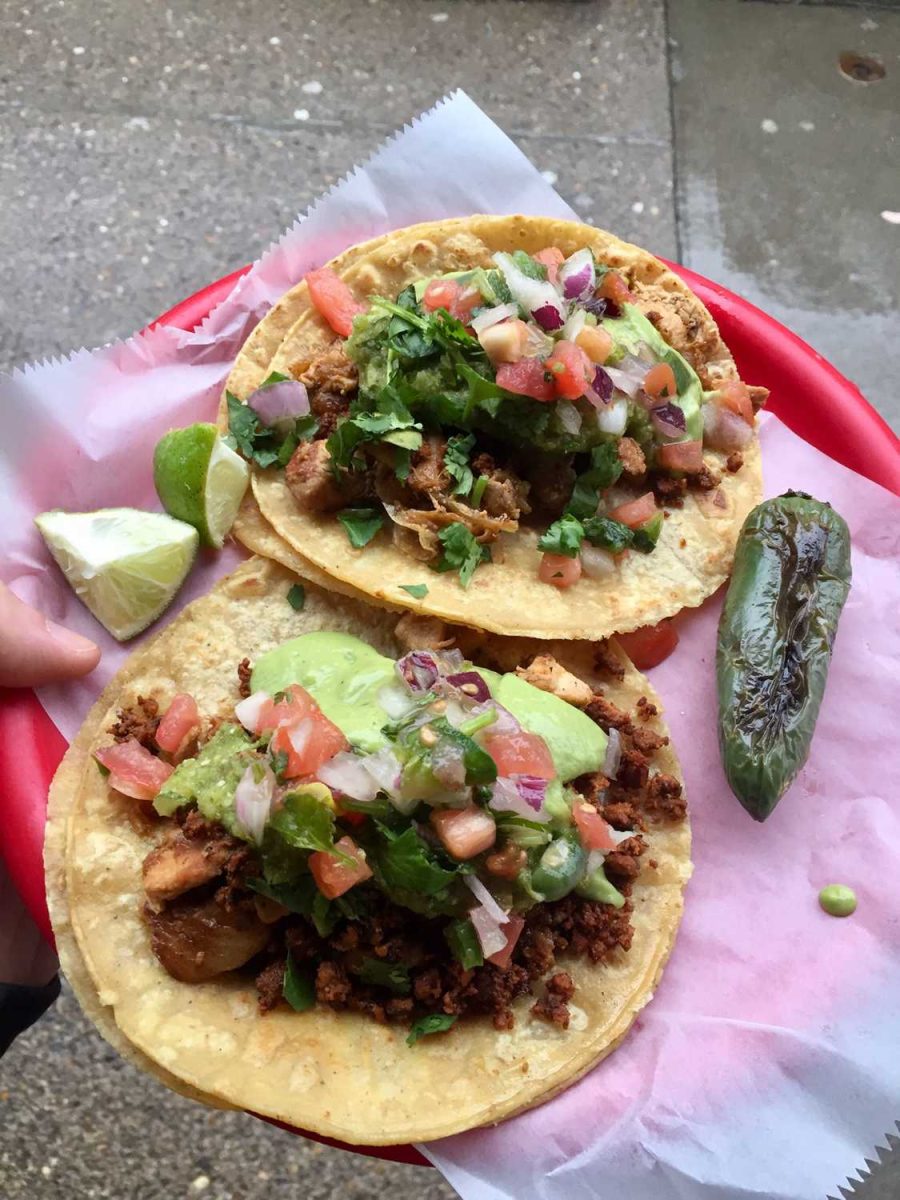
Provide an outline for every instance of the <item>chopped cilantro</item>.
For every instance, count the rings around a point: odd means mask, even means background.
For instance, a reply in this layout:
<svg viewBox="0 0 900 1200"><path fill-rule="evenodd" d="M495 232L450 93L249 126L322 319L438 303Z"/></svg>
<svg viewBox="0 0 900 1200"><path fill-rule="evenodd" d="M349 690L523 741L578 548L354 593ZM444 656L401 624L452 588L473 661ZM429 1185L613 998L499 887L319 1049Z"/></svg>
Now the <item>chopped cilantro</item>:
<svg viewBox="0 0 900 1200"><path fill-rule="evenodd" d="M591 467L577 477L567 509L567 512L580 519L593 516L596 512L601 493L613 485L622 473L623 465L618 456L618 449L616 443L604 443L591 450Z"/></svg>
<svg viewBox="0 0 900 1200"><path fill-rule="evenodd" d="M418 599L424 598L428 593L428 586L424 584L411 584L407 585L399 585L401 589L408 593L411 597Z"/></svg>
<svg viewBox="0 0 900 1200"><path fill-rule="evenodd" d="M341 855L334 847L335 816L333 809L319 796L313 793L314 787L326 791L321 784L308 784L306 792L300 790L288 793L284 796L282 806L270 819L266 827L265 839L271 834L280 838L296 849L324 851Z"/></svg>
<svg viewBox="0 0 900 1200"><path fill-rule="evenodd" d="M475 443L474 435L462 436L449 437L444 456L444 466L448 473L455 481L452 491L454 494L467 496L472 490L474 480L472 470L469 464L469 455Z"/></svg>
<svg viewBox="0 0 900 1200"><path fill-rule="evenodd" d="M361 548L367 545L375 536L381 528L384 521L384 514L373 508L350 508L338 513L338 518L346 530L351 545L355 548Z"/></svg>
<svg viewBox="0 0 900 1200"><path fill-rule="evenodd" d="M350 966L350 970L364 983L386 988L397 995L407 995L411 990L411 982L408 968L402 963L391 963L368 955Z"/></svg>
<svg viewBox="0 0 900 1200"><path fill-rule="evenodd" d="M302 611L304 607L306 598L305 588L300 584L294 584L288 589L287 596L287 600L291 607L296 611Z"/></svg>
<svg viewBox="0 0 900 1200"><path fill-rule="evenodd" d="M479 508L480 504L489 481L488 476L482 475L475 480L472 490L469 502L473 508Z"/></svg>
<svg viewBox="0 0 900 1200"><path fill-rule="evenodd" d="M481 966L484 962L482 949L473 925L470 919L457 919L450 922L444 929L444 936L455 959L466 970Z"/></svg>
<svg viewBox="0 0 900 1200"><path fill-rule="evenodd" d="M469 529L463 523L455 522L444 527L438 535L443 547L443 554L436 568L440 572L458 570L460 582L464 588L468 587L475 570L482 562L490 560L490 548L478 543Z"/></svg>
<svg viewBox="0 0 900 1200"><path fill-rule="evenodd" d="M553 523L539 539L538 546L542 551L574 558L580 553L582 541L584 537L584 528L580 520L568 512Z"/></svg>
<svg viewBox="0 0 900 1200"><path fill-rule="evenodd" d="M295 419L292 428L286 431L283 426L271 427L262 423L255 411L228 391L226 395L229 423L229 439L237 450L248 460L264 468L274 465L285 466L301 441L311 438L319 428L316 420L311 414ZM267 383L281 381L271 376Z"/></svg>
<svg viewBox="0 0 900 1200"><path fill-rule="evenodd" d="M633 548L642 553L650 553L655 549L663 526L663 513L658 511L655 516L633 531Z"/></svg>
<svg viewBox="0 0 900 1200"><path fill-rule="evenodd" d="M302 1012L307 1011L315 1005L316 999L314 980L311 972L301 970L289 952L286 961L283 989L284 998L296 1012Z"/></svg>
<svg viewBox="0 0 900 1200"><path fill-rule="evenodd" d="M457 1019L456 1015L436 1013L421 1018L413 1023L406 1041L408 1046L414 1046L422 1037L449 1030Z"/></svg>

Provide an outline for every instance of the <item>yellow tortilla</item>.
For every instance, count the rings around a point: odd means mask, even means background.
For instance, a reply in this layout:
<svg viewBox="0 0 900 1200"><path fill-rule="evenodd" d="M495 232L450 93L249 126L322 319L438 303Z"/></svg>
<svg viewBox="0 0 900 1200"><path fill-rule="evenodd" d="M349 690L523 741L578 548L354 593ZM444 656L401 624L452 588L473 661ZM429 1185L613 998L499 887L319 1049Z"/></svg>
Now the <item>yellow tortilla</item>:
<svg viewBox="0 0 900 1200"><path fill-rule="evenodd" d="M577 986L568 1032L529 1017L530 998L517 1001L515 1029L499 1034L487 1019L463 1020L451 1033L407 1047L403 1027L382 1027L366 1016L317 1008L302 1014L282 1009L260 1017L251 980L234 975L198 985L179 984L155 960L141 916L141 864L152 842L128 820L127 802L112 794L91 757L119 708L149 694L166 703L178 691L191 691L204 714L230 714L237 696L236 661L245 654L253 658L291 636L319 628L348 630L387 653L397 653L393 630L397 615L307 586L306 606L297 614L285 600L294 576L275 562L252 559L184 612L111 681L66 755L52 784L45 856L53 922L67 968L86 1012L112 1044L176 1090L215 1103L245 1108L304 1129L361 1144L384 1144L433 1139L498 1120L541 1102L579 1078L621 1042L638 1011L650 998L675 938L690 867L690 832L687 822L651 825L641 874L633 892L635 937L630 951L603 967L563 959ZM546 646L493 639L485 648L493 662L513 666L528 650L548 649L593 684L593 647L567 642ZM602 682L608 698L630 710L641 695L658 701L642 676L628 664L624 683ZM655 758L660 770L679 775L676 759L667 746ZM658 717L648 725L664 733Z"/></svg>
<svg viewBox="0 0 900 1200"><path fill-rule="evenodd" d="M629 554L611 576L596 581L583 576L574 587L561 591L538 580L537 532L524 528L502 536L493 546L493 563L478 568L467 591L462 588L455 573L438 574L394 546L387 527L363 550L353 549L335 515L301 512L285 485L283 471L253 469L253 494L265 518L301 557L336 581L376 600L493 632L544 638L602 638L655 622L683 608L698 605L728 577L738 532L749 510L762 498L762 477L757 438L744 450L744 466L734 475L724 469L725 455L706 450L706 462L723 473L721 486L711 493L690 490L681 509L671 509L653 554ZM373 294L396 295L411 282L441 272L489 265L493 252L520 248L533 253L552 244L568 254L585 245L624 274L643 312L658 314L660 333L694 365L706 389L738 376L734 363L708 310L674 273L649 253L600 230L573 222L516 216L460 218L415 226L350 250L332 264L360 299ZM251 354L241 353L226 388L245 400L271 370L299 375L336 337L311 305L305 283L298 285L256 332ZM425 582L429 590L423 599L412 598L399 585ZM243 540L243 520L234 529ZM285 335L289 314L296 319Z"/></svg>

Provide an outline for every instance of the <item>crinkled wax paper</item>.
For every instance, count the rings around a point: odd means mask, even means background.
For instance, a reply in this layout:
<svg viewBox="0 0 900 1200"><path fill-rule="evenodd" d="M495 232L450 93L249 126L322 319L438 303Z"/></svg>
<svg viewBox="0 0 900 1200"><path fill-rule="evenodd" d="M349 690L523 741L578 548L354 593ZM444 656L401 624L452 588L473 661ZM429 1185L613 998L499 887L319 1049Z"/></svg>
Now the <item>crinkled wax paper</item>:
<svg viewBox="0 0 900 1200"><path fill-rule="evenodd" d="M859 1163L900 1111L900 929L896 862L900 837L894 721L900 702L898 651L900 501L824 457L770 418L762 432L768 495L798 486L834 503L849 522L854 541L854 583L838 634L829 685L809 763L768 823L757 826L729 794L719 764L715 738L714 649L719 597L680 619L681 646L654 674L685 771L693 819L696 868L678 941L658 992L619 1051L561 1097L504 1125L433 1143L425 1150L466 1200L576 1200L589 1197L641 1200L819 1199ZM26 367L0 382L0 482L7 516L0 530L0 578L55 618L101 641L104 663L87 681L41 691L41 701L63 733L70 737L103 685L137 643L123 648L106 636L61 580L31 522L39 511L123 505L157 508L150 458L157 438L170 427L212 417L223 382L242 343L266 308L306 271L357 241L414 221L473 212L521 212L566 217L573 213L504 134L463 93L456 93L395 137L295 223L193 334L160 328L99 350ZM235 549L203 555L172 611L205 590L240 557ZM827 917L816 907L817 890L835 880L855 887L860 909L846 921Z"/></svg>

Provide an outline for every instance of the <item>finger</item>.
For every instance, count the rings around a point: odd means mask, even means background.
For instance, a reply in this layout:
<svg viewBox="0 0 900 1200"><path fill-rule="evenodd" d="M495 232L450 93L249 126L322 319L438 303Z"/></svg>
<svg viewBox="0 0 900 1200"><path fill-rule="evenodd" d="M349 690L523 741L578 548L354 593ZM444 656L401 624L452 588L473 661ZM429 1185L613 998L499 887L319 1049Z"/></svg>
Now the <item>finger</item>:
<svg viewBox="0 0 900 1200"><path fill-rule="evenodd" d="M57 624L25 604L6 588L0 585L0 687L29 687L79 677L94 669L100 659L100 650L92 641Z"/></svg>

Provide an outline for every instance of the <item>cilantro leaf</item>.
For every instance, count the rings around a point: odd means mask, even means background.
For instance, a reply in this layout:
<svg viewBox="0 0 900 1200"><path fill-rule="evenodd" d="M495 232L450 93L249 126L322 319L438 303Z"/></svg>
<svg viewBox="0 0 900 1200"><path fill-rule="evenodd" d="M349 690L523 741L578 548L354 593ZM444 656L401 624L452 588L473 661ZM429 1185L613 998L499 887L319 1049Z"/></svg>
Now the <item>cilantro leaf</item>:
<svg viewBox="0 0 900 1200"><path fill-rule="evenodd" d="M357 962L351 963L350 969L363 983L386 988L397 995L408 995L412 987L408 968L402 963L394 963L373 957L367 956Z"/></svg>
<svg viewBox="0 0 900 1200"><path fill-rule="evenodd" d="M472 490L474 479L472 470L469 464L469 455L475 443L474 435L463 436L459 435L448 438L444 456L444 466L448 473L455 481L452 492L457 495L468 495Z"/></svg>
<svg viewBox="0 0 900 1200"><path fill-rule="evenodd" d="M584 523L584 535L591 544L613 553L618 553L630 547L633 541L633 532L629 527L617 521L605 516L597 516L587 519Z"/></svg>
<svg viewBox="0 0 900 1200"><path fill-rule="evenodd" d="M388 386L380 391L376 399L377 411L357 411L342 421L327 440L326 446L336 467L349 467L357 449L364 442L384 440L408 450L418 449L422 442L421 425L415 421L395 388Z"/></svg>
<svg viewBox="0 0 900 1200"><path fill-rule="evenodd" d="M305 916L311 915L315 897L318 891L312 876L308 873L296 875L297 877L289 882L273 882L264 877L247 879L247 885L254 891L280 904L291 912Z"/></svg>
<svg viewBox="0 0 900 1200"><path fill-rule="evenodd" d="M305 604L306 596L305 588L300 583L291 585L288 591L286 597L289 604L294 610L299 612L303 610Z"/></svg>
<svg viewBox="0 0 900 1200"><path fill-rule="evenodd" d="M314 980L311 971L303 971L296 963L292 955L288 953L286 961L283 989L283 997L297 1013L307 1011L315 1005L316 999Z"/></svg>
<svg viewBox="0 0 900 1200"><path fill-rule="evenodd" d="M421 1018L412 1024L406 1042L410 1047L416 1044L422 1037L449 1030L457 1019L457 1015L434 1013Z"/></svg>
<svg viewBox="0 0 900 1200"><path fill-rule="evenodd" d="M566 513L549 527L538 541L538 548L546 552L574 558L580 553L582 541L584 537L584 528L580 520L570 513Z"/></svg>
<svg viewBox="0 0 900 1200"><path fill-rule="evenodd" d="M266 828L266 836L270 831L296 849L315 850L335 853L334 840L335 821L333 809L316 796L299 790L285 794L282 807L270 818Z"/></svg>
<svg viewBox="0 0 900 1200"><path fill-rule="evenodd" d="M633 531L633 548L642 553L651 553L655 548L662 530L664 517L662 512L658 511L652 518Z"/></svg>
<svg viewBox="0 0 900 1200"><path fill-rule="evenodd" d="M457 869L447 869L440 865L427 845L420 837L413 826L409 826L403 833L386 838L374 857L374 864L386 888L419 893L426 896L436 895L444 890L456 879ZM382 835L386 834L386 829L381 827Z"/></svg>
<svg viewBox="0 0 900 1200"><path fill-rule="evenodd" d="M522 250L515 250L511 256L513 261L522 273L534 280L547 280L547 268L543 264L539 263L531 256Z"/></svg>
<svg viewBox="0 0 900 1200"><path fill-rule="evenodd" d="M264 468L274 465L285 466L301 440L307 440L317 432L318 423L312 414L297 418L290 429L270 427L262 423L254 410L231 393L226 391L229 425L229 437L244 458ZM275 378L271 375L267 383L280 382L284 377Z"/></svg>
<svg viewBox="0 0 900 1200"><path fill-rule="evenodd" d="M362 548L372 540L382 527L384 520L384 514L373 508L348 508L338 513L338 519L344 527L351 545L355 548Z"/></svg>
<svg viewBox="0 0 900 1200"><path fill-rule="evenodd" d="M478 543L469 529L463 523L453 522L440 531L438 537L443 546L443 554L435 570L441 572L458 570L461 586L467 588L477 567L484 561L490 561L491 554L489 548Z"/></svg>
<svg viewBox="0 0 900 1200"><path fill-rule="evenodd" d="M424 598L428 593L428 586L425 584L412 584L408 585L399 585L400 589L405 591L412 597L418 599Z"/></svg>
<svg viewBox="0 0 900 1200"><path fill-rule="evenodd" d="M618 456L618 449L616 443L604 443L591 450L591 467L577 477L567 509L567 512L581 519L593 516L596 512L600 494L614 484L622 473L623 465Z"/></svg>
<svg viewBox="0 0 900 1200"><path fill-rule="evenodd" d="M446 741L450 742L463 752L463 763L465 770L465 783L472 785L482 785L494 782L497 777L497 767L494 759L469 736L453 726L444 718L438 718L430 723L432 728Z"/></svg>

